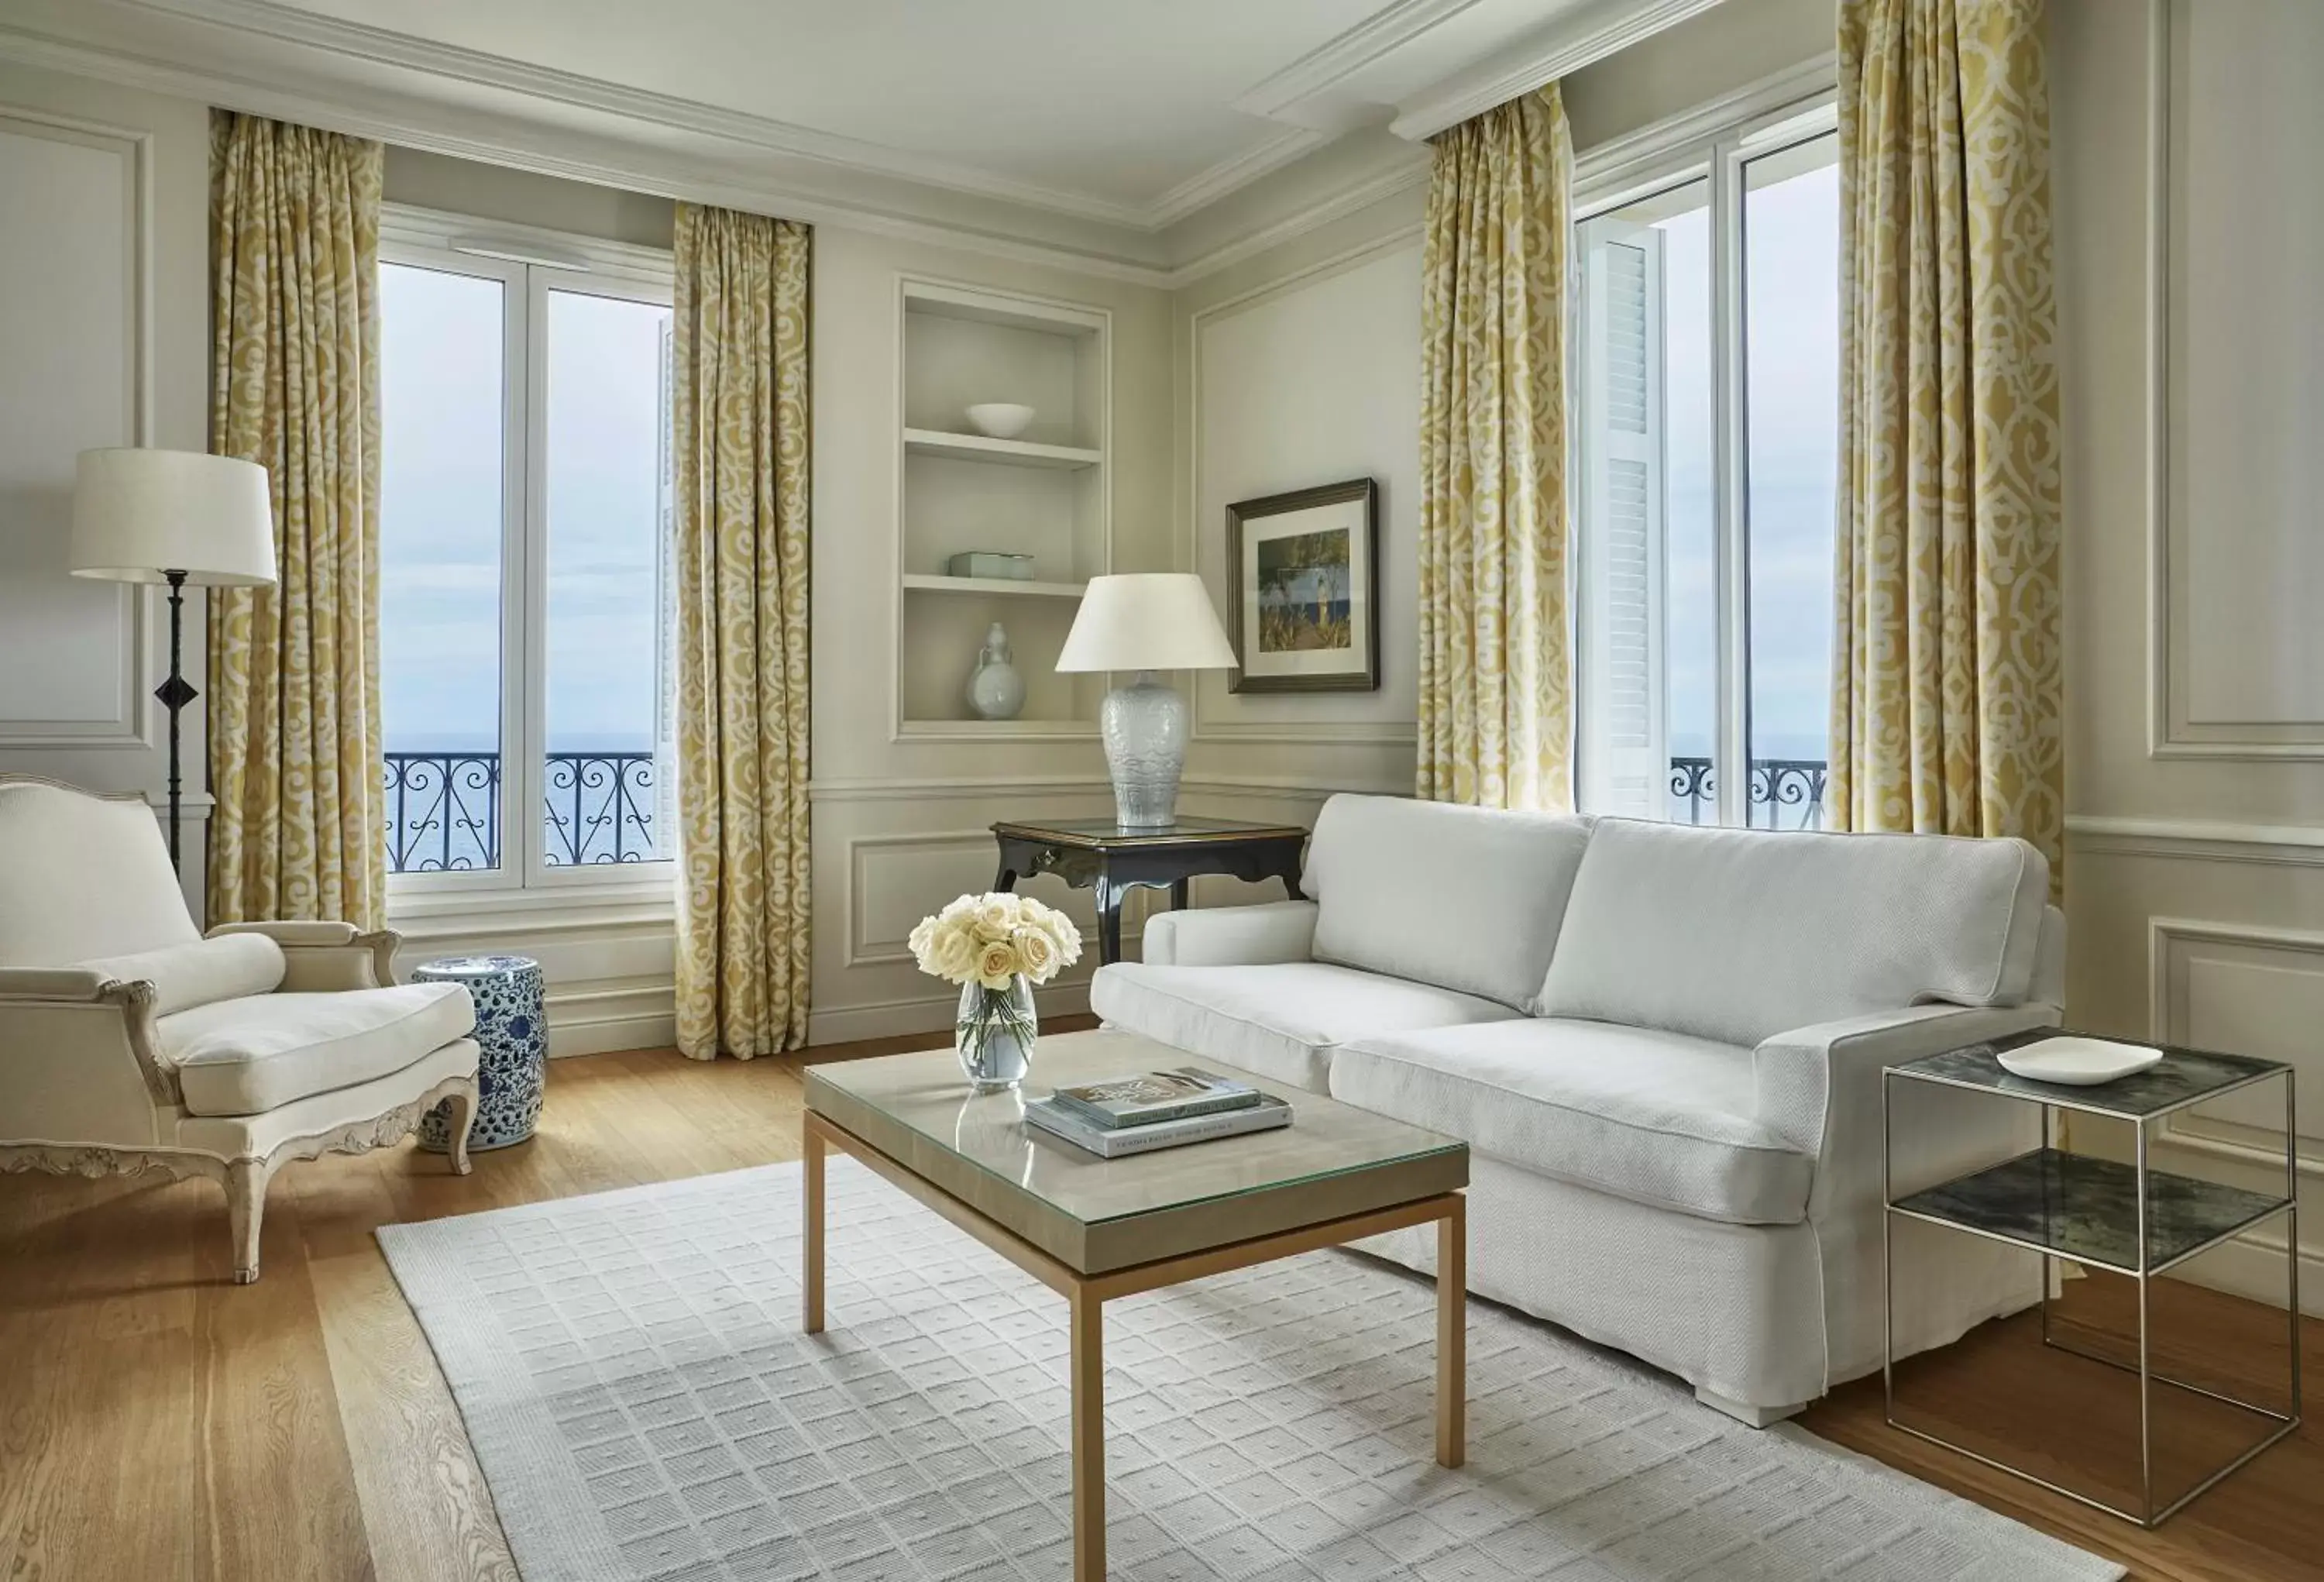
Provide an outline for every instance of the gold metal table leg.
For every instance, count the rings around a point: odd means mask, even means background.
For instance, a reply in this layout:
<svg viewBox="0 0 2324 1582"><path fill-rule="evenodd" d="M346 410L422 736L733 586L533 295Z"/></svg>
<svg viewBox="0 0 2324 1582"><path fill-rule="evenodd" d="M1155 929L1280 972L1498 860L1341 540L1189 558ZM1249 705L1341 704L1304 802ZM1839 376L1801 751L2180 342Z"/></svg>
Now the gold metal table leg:
<svg viewBox="0 0 2324 1582"><path fill-rule="evenodd" d="M1082 1285L1070 1295L1071 1446L1074 1576L1077 1582L1102 1582L1106 1575L1106 1506L1103 1408L1102 1299Z"/></svg>
<svg viewBox="0 0 2324 1582"><path fill-rule="evenodd" d="M1462 1466L1465 1459L1465 1391L1466 1254L1465 1195L1452 1196L1443 1217L1438 1220L1436 1381L1438 1401L1436 1459L1447 1468Z"/></svg>
<svg viewBox="0 0 2324 1582"><path fill-rule="evenodd" d="M802 1119L803 1198L802 1329L807 1334L819 1334L825 1329L825 1143L811 1113Z"/></svg>

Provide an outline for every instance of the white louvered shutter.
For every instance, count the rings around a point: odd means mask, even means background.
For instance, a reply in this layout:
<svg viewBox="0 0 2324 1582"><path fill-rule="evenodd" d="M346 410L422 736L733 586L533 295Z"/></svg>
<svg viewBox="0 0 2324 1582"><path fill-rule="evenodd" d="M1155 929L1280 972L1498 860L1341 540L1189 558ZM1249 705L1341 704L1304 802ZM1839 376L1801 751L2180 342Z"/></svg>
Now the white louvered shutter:
<svg viewBox="0 0 2324 1582"><path fill-rule="evenodd" d="M1582 745L1582 806L1589 811L1651 818L1665 817L1668 805L1665 690L1663 282L1662 236L1650 227L1626 227L1610 234L1601 220L1586 254L1585 421L1582 512L1585 537Z"/></svg>

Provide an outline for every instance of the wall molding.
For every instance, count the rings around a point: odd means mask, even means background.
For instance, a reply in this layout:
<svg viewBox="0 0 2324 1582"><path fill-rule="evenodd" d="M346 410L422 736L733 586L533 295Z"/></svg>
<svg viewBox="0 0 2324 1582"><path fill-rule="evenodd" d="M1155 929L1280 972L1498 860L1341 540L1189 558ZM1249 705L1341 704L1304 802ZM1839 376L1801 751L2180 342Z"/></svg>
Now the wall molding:
<svg viewBox="0 0 2324 1582"><path fill-rule="evenodd" d="M111 146L126 166L124 249L126 399L120 445L151 446L154 430L154 162L152 133L10 104L0 104L0 131L18 128L18 134L88 148ZM159 645L160 602L147 585L118 583L112 589L121 685L110 720L0 719L0 750L155 750L162 744L161 709L150 698L149 668ZM198 608L193 623L198 636L202 616Z"/></svg>
<svg viewBox="0 0 2324 1582"><path fill-rule="evenodd" d="M1296 267L1197 310L1189 316L1186 346L1188 377L1184 400L1187 438L1187 509L1179 529L1183 566L1200 570L1204 449L1202 435L1202 342L1206 326L1348 273L1388 255L1422 245L1422 227L1404 226L1322 259ZM1309 723L1295 721L1222 721L1205 717L1199 673L1187 690L1191 743L1301 745L1417 746L1417 721L1321 720Z"/></svg>
<svg viewBox="0 0 2324 1582"><path fill-rule="evenodd" d="M2150 758L2273 762L2324 762L2324 720L2258 722L2195 721L2186 705L2190 680L2185 633L2181 630L2181 582L2185 526L2173 508L2173 374L2170 348L2174 328L2173 285L2178 271L2172 185L2176 144L2173 80L2177 69L2177 0L2147 0L2148 79L2145 86L2146 288L2145 315L2146 521L2148 603L2148 750Z"/></svg>
<svg viewBox="0 0 2324 1582"><path fill-rule="evenodd" d="M926 1032L937 1033L949 1032L957 1008L958 991L810 1010L808 1041L813 1046ZM1086 981L1055 985L1036 991L1038 1013L1045 1019L1083 1013L1089 1009Z"/></svg>
<svg viewBox="0 0 2324 1582"><path fill-rule="evenodd" d="M1492 51L1489 60L1406 100L1389 127L1397 135L1417 142L1565 76L1710 9L1720 0L1602 0L1579 17L1562 20Z"/></svg>
<svg viewBox="0 0 2324 1582"><path fill-rule="evenodd" d="M1315 102L1366 69L1470 9L1478 0L1397 0L1254 85L1233 101L1235 108L1250 115L1329 131L1345 131L1357 122Z"/></svg>
<svg viewBox="0 0 2324 1582"><path fill-rule="evenodd" d="M2066 835L2078 854L2179 859L2315 867L2324 865L2324 827L2250 824L2185 819L2070 815L2065 821Z"/></svg>

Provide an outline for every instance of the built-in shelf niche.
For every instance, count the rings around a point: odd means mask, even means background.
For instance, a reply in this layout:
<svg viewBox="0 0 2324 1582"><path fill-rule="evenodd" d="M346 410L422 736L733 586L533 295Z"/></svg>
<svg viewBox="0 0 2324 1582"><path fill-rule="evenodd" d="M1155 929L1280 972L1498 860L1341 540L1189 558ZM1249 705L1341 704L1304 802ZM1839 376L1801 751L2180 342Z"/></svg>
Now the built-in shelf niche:
<svg viewBox="0 0 2324 1582"><path fill-rule="evenodd" d="M1103 678L1057 675L1054 667L1086 580L1110 569L1110 316L1106 310L906 277L899 282L900 355L898 720L901 735L1006 736L1092 731ZM964 689L988 628L998 620L1007 630L1028 696L1018 720L991 723L974 717ZM951 557L977 550L1032 556L1032 580L952 578ZM970 404L1005 402L1032 406L1037 415L1024 432L1005 440L974 432L965 414Z"/></svg>

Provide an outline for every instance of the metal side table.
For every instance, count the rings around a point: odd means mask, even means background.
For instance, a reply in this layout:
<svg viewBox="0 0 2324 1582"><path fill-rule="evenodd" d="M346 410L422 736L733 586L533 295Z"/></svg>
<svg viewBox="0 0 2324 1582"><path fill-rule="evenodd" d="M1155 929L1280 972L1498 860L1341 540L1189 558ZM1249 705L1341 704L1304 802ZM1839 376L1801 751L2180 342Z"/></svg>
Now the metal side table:
<svg viewBox="0 0 2324 1582"><path fill-rule="evenodd" d="M2145 1071L2093 1087L2061 1086L2014 1077L1998 1063L1999 1052L2058 1034L2043 1029L1935 1055L1883 1070L1884 1391L1886 1420L1893 1428L2150 1529L2296 1429L2301 1422L2301 1322L2298 1283L2297 1151L2292 1069L2279 1062L2163 1046L2165 1059ZM2043 1256L2042 1340L2045 1346L2136 1374L2138 1384L2140 1510L2126 1510L1899 1420L1895 1413L1894 1226L1902 1217L2021 1247ZM2281 1411L2162 1374L2151 1364L2150 1286L2153 1279L2279 1217L2284 1220L2289 1351L2288 1411ZM1898 1198L1891 1168L1893 1098L1899 1081L1970 1089L2042 1106L2042 1148ZM2284 1188L2279 1196L2156 1170L2148 1162L2152 1135L2164 1117L2272 1080L2282 1082L2284 1122ZM2153 1392L2156 1385L2193 1392L2274 1424L2262 1438L2158 1508L2154 1485ZM2137 1355L2135 1365L2067 1345L2052 1335L2050 1314L2052 1260L2108 1271L2136 1281ZM2054 1144L2054 1118L2061 1111L2128 1122L2133 1133L2133 1163L2059 1150Z"/></svg>

